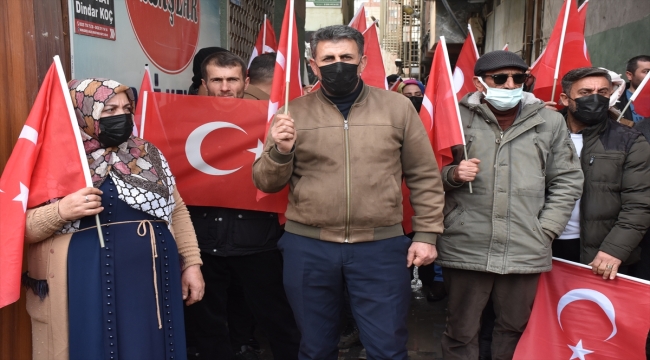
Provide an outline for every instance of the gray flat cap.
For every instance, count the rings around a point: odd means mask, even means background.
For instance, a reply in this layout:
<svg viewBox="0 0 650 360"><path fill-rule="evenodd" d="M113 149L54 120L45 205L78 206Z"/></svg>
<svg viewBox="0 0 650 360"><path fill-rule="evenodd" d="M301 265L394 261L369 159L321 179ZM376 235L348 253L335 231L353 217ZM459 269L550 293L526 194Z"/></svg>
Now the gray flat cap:
<svg viewBox="0 0 650 360"><path fill-rule="evenodd" d="M526 71L529 67L520 56L512 52L499 50L483 54L476 62L474 70L474 75L477 76L483 75L485 72L510 67L519 68Z"/></svg>

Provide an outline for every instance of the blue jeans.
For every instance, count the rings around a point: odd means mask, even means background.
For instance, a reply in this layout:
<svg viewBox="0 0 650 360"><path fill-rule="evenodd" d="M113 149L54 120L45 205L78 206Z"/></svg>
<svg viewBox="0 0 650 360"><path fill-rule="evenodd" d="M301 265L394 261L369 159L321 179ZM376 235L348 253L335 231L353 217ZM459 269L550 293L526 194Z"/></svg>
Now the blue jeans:
<svg viewBox="0 0 650 360"><path fill-rule="evenodd" d="M406 265L406 258L411 239L401 236L378 241L351 244L322 241L285 232L278 244L284 258L284 287L302 337L298 359L336 360L338 356L339 327L343 286L347 285L353 315L359 327L361 340L367 351L368 359L407 360L407 318L411 295L409 270Z"/></svg>

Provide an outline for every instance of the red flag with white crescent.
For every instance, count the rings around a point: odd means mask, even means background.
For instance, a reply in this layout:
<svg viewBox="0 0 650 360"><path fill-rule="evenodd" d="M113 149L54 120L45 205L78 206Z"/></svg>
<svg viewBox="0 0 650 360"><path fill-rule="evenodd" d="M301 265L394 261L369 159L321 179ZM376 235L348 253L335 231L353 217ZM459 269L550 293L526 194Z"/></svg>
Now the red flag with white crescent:
<svg viewBox="0 0 650 360"><path fill-rule="evenodd" d="M277 45L276 36L271 23L270 20L265 17L265 19L261 27L257 37L256 42L251 55L248 66L249 68L254 58L262 54L276 52L278 47Z"/></svg>
<svg viewBox="0 0 650 360"><path fill-rule="evenodd" d="M266 142L266 135L268 135L273 117L281 107L285 105L286 101L290 101L302 95L302 85L300 73L300 55L298 49L298 41L294 9L294 0L289 0L286 4L280 36L273 78L272 87L268 104L266 131L262 142ZM258 199L261 199L269 194L258 191ZM288 86L288 93L286 88Z"/></svg>
<svg viewBox="0 0 650 360"><path fill-rule="evenodd" d="M439 169L451 163L453 159L451 148L465 143L456 95L453 89L451 70L444 37L440 37L440 40L436 46L430 74L425 90L424 97L419 115L432 146ZM408 234L411 229L411 217L414 213L409 201L410 192L403 184L403 211L404 215L403 226Z"/></svg>
<svg viewBox="0 0 650 360"><path fill-rule="evenodd" d="M86 186L75 133L72 126L61 81L66 82L59 76L53 63L44 79L34 103L0 179L0 308L17 301L20 294L20 282L23 257L23 249L26 218L26 210L42 204L49 200L65 196Z"/></svg>
<svg viewBox="0 0 650 360"><path fill-rule="evenodd" d="M476 91L476 88L473 82L474 68L479 56L470 26L469 31L458 57L453 74L453 83L457 98L460 99L468 93Z"/></svg>
<svg viewBox="0 0 650 360"><path fill-rule="evenodd" d="M286 191L266 196L259 201L256 200L257 190L252 181L252 163L262 155L265 133L268 101L216 97L153 93L153 101L149 102L145 138L158 147L168 160L170 168L176 179L178 189L187 205L222 207L281 213L285 211L288 198ZM154 111L157 103L160 111Z"/></svg>
<svg viewBox="0 0 650 360"><path fill-rule="evenodd" d="M650 324L650 282L643 280L619 276L613 280L605 280L599 275L594 275L589 266L554 259L552 271L541 274L529 322L517 346L513 359L518 360L538 359L542 353L544 359L579 359L583 360L636 359L645 359L645 346Z"/></svg>
<svg viewBox="0 0 650 360"><path fill-rule="evenodd" d="M420 112L420 117L429 136L438 165L441 168L452 162L453 158L451 150L453 146L464 144L464 138L456 94L454 92L451 71L444 37L441 37L436 47L431 70L425 91L422 106Z"/></svg>

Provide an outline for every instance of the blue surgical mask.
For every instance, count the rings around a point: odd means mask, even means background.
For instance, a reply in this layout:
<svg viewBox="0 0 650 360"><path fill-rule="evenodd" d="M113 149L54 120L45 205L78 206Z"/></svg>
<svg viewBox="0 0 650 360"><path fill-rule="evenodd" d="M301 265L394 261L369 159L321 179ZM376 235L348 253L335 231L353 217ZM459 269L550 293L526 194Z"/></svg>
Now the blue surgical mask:
<svg viewBox="0 0 650 360"><path fill-rule="evenodd" d="M485 83L481 77L478 77L478 79L483 85L487 90L485 94L485 100L491 104L495 108L501 111L509 110L515 107L521 101L523 94L523 86L516 89L507 89L491 88Z"/></svg>

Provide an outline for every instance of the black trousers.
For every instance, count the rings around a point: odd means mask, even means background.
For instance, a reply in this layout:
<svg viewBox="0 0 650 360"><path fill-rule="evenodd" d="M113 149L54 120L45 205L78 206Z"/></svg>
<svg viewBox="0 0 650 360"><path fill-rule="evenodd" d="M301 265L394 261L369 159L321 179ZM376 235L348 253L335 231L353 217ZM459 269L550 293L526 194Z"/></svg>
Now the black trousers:
<svg viewBox="0 0 650 360"><path fill-rule="evenodd" d="M300 341L300 335L295 323L294 317L284 292L282 274L282 258L278 249L255 254L242 256L222 257L202 254L203 265L201 269L206 285L204 298L199 302L186 308L185 316L187 336L193 339L201 360L229 360L235 358L230 344L228 322L228 292L232 281L237 282L241 287L246 302L258 325L268 338L274 359L297 359Z"/></svg>

